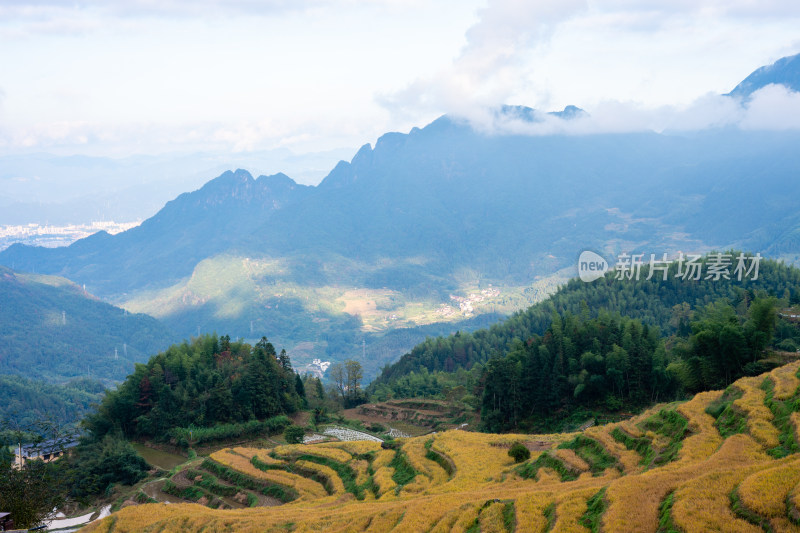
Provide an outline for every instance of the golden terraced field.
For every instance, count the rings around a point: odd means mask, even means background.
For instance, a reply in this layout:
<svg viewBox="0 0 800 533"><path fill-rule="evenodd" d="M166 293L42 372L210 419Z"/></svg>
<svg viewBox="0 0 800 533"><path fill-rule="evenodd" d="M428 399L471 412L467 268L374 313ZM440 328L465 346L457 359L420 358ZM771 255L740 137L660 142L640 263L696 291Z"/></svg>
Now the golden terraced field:
<svg viewBox="0 0 800 533"><path fill-rule="evenodd" d="M247 477L255 488L277 487L295 499L281 506L221 511L194 504L169 505L157 504L129 507L83 529L89 532L180 531L313 531L436 532L453 531L488 532L527 531L684 532L719 531L739 532L800 531L800 459L797 422L800 409L799 363L792 363L763 376L741 379L724 391L701 393L688 402L662 405L626 422L591 428L582 434L533 435L499 435L452 431L398 441L397 449L382 449L380 444L369 442L282 446L272 450L241 448L221 450L212 455L206 467ZM516 465L506 452L514 441L524 442L533 450L529 460Z"/></svg>

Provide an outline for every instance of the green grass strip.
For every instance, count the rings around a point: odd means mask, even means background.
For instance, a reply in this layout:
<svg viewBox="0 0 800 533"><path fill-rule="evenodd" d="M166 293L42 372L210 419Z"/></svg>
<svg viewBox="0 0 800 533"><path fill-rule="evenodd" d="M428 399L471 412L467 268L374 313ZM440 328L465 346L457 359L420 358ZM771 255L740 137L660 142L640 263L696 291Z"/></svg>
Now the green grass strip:
<svg viewBox="0 0 800 533"><path fill-rule="evenodd" d="M672 507L674 503L674 492L672 492L663 500L659 508L659 525L656 533L683 533L674 523L672 516Z"/></svg>
<svg viewBox="0 0 800 533"><path fill-rule="evenodd" d="M768 519L761 516L749 509L742 503L738 493L738 487L732 490L729 494L730 504L732 510L738 517L743 519L752 524L762 528L767 533L775 533Z"/></svg>
<svg viewBox="0 0 800 533"><path fill-rule="evenodd" d="M781 458L800 451L800 447L795 437L794 427L791 421L791 414L796 411L800 410L800 391L796 391L792 397L784 401L778 400L774 398L774 383L771 378L766 377L760 386L766 393L764 404L769 408L773 415L773 424L779 431L779 445L767 451L772 457Z"/></svg>
<svg viewBox="0 0 800 533"><path fill-rule="evenodd" d="M608 507L608 504L605 500L604 495L605 497L606 488L604 487L594 495L587 501L587 509L580 519L580 523L588 528L594 533L599 533L601 525L602 516Z"/></svg>
<svg viewBox="0 0 800 533"><path fill-rule="evenodd" d="M669 444L663 449L658 451L653 461L654 466L660 466L676 460L684 439L690 432L688 425L688 420L674 409L662 409L659 413L645 420L642 425L643 429L653 431L662 435L669 439Z"/></svg>
<svg viewBox="0 0 800 533"><path fill-rule="evenodd" d="M445 470L449 477L451 480L455 473L455 469L451 461L450 461L442 454L432 448L433 440L432 438L425 442L426 453L425 458L435 462Z"/></svg>
<svg viewBox="0 0 800 533"><path fill-rule="evenodd" d="M505 529L509 533L513 533L516 529L516 520L515 505L514 501L506 501L503 511L503 521Z"/></svg>
<svg viewBox="0 0 800 533"><path fill-rule="evenodd" d="M214 474L220 478L233 484L247 489L256 491L267 496L273 497L283 502L288 502L297 499L299 495L293 488L277 484L260 481L252 478L209 459L205 459L200 467Z"/></svg>
<svg viewBox="0 0 800 533"><path fill-rule="evenodd" d="M706 413L710 415L716 419L715 425L722 437L726 438L735 434L743 433L747 433L747 421L744 415L734 408L733 402L743 396L743 391L733 386L729 386L720 398L711 403L706 409Z"/></svg>
<svg viewBox="0 0 800 533"><path fill-rule="evenodd" d="M578 479L578 473L568 469L562 461L555 457L547 453L542 453L535 461L523 463L515 469L519 475L525 479L535 478L539 470L544 467L549 468L558 473L562 481L572 481Z"/></svg>
<svg viewBox="0 0 800 533"><path fill-rule="evenodd" d="M610 433L613 438L624 445L627 449L637 452L641 457L640 464L650 467L656 455L656 453L651 444L652 440L647 437L633 437L616 426Z"/></svg>
<svg viewBox="0 0 800 533"><path fill-rule="evenodd" d="M556 519L555 506L555 502L551 502L543 511L543 514L547 520L547 525L545 531L552 531L554 527Z"/></svg>
<svg viewBox="0 0 800 533"><path fill-rule="evenodd" d="M204 496L206 496L206 492L200 488L193 485L183 488L178 487L175 483L170 480L166 480L161 490L164 492L189 501L195 502Z"/></svg>
<svg viewBox="0 0 800 533"><path fill-rule="evenodd" d="M283 465L278 465L261 462L256 456L252 456L250 461L253 466L263 471L276 470L280 470L289 472L312 480L322 485L328 495L334 494L334 486L332 480L322 473L315 470L305 468L300 466L293 462Z"/></svg>
<svg viewBox="0 0 800 533"><path fill-rule="evenodd" d="M398 492L401 487L411 482L415 478L418 473L411 464L403 451L398 449L396 452L394 457L388 466L392 467L395 471L392 477L393 481L399 486L396 490Z"/></svg>
<svg viewBox="0 0 800 533"><path fill-rule="evenodd" d="M326 466L334 470L342 481L346 491L355 495L358 500L364 500L364 488L356 484L356 474L353 469L349 466L333 459L309 454L297 456L296 460L303 460Z"/></svg>
<svg viewBox="0 0 800 533"><path fill-rule="evenodd" d="M185 472L188 478L196 485L213 494L218 496L229 497L235 496L239 492L244 492L241 488L218 483L218 479L209 473L202 473L193 469L187 469ZM201 480L195 480L200 475Z"/></svg>
<svg viewBox="0 0 800 533"><path fill-rule="evenodd" d="M593 475L597 476L607 469L619 466L616 458L608 453L608 451L597 441L581 434L572 440L561 444L558 448L565 449L571 449L580 457L587 462Z"/></svg>

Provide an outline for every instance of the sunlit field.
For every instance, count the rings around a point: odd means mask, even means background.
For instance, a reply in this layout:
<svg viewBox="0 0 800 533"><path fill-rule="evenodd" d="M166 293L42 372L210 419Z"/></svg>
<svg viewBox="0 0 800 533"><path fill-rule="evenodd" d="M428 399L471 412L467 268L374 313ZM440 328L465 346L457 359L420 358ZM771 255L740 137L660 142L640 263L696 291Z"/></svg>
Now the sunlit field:
<svg viewBox="0 0 800 533"><path fill-rule="evenodd" d="M592 428L582 433L550 435L479 434L455 430L395 441L394 449L383 449L380 443L364 442L281 446L271 450L247 448L224 449L211 455L210 461L251 478L284 489L292 500L280 506L221 511L194 504L152 504L126 508L84 529L91 532L174 531L498 531L654 531L800 531L800 459L795 422L800 405L799 361L761 376L741 379L726 390L702 393L687 402L660 405L628 421ZM507 451L517 441L531 449L530 459L516 464Z"/></svg>

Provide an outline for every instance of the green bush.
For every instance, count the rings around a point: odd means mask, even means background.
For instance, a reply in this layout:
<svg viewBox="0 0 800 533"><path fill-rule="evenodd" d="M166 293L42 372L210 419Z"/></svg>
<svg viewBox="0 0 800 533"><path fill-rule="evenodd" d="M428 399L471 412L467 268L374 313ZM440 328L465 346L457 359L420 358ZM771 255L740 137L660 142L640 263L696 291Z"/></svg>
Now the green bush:
<svg viewBox="0 0 800 533"><path fill-rule="evenodd" d="M281 431L290 424L289 418L284 415L279 415L262 421L256 420L250 420L246 422L238 423L219 424L211 427L174 427L168 431L169 438L180 447L189 447L190 443L195 446L201 443L208 442L230 440L262 434L274 434Z"/></svg>
<svg viewBox="0 0 800 533"><path fill-rule="evenodd" d="M299 444L303 442L303 438L305 434L305 430L302 426L290 425L284 431L284 437L287 443L292 444Z"/></svg>
<svg viewBox="0 0 800 533"><path fill-rule="evenodd" d="M372 423L366 428L371 432L381 434L381 433L385 433L387 432L387 428L381 424L377 423Z"/></svg>
<svg viewBox="0 0 800 533"><path fill-rule="evenodd" d="M796 343L791 339L786 339L778 343L777 347L783 351L794 352L798 352L798 347Z"/></svg>
<svg viewBox="0 0 800 533"><path fill-rule="evenodd" d="M89 496L103 494L111 484L132 485L146 477L150 467L128 442L116 435L107 434L101 441L85 441L75 448L66 461L59 461L59 466L71 496L83 500Z"/></svg>
<svg viewBox="0 0 800 533"><path fill-rule="evenodd" d="M402 450L398 449L395 454L395 456L388 465L389 467L394 468L395 472L392 477L396 484L400 487L409 483L416 477L417 473L408 460L405 454Z"/></svg>
<svg viewBox="0 0 800 533"><path fill-rule="evenodd" d="M515 442L508 451L508 455L514 459L516 463L520 463L529 459L530 457L530 451L523 444L519 442Z"/></svg>

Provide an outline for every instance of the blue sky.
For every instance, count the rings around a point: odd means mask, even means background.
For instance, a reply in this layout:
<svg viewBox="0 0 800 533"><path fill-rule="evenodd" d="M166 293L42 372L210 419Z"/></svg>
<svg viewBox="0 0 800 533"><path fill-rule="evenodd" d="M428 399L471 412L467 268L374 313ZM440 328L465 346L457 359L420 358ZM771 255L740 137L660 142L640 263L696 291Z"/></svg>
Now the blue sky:
<svg viewBox="0 0 800 533"><path fill-rule="evenodd" d="M288 148L297 153L358 146L392 130L406 131L448 111L476 117L485 106L514 102L552 111L573 103L609 120L609 129L670 127L674 122L713 123L732 113L710 95L727 92L754 68L800 51L800 2L771 0L676 0L657 2L640 0L480 1L356 0L266 1L251 0L29 1L4 0L0 6L0 155L36 152L121 156L179 151L244 152ZM774 115L776 106L764 105Z"/></svg>

